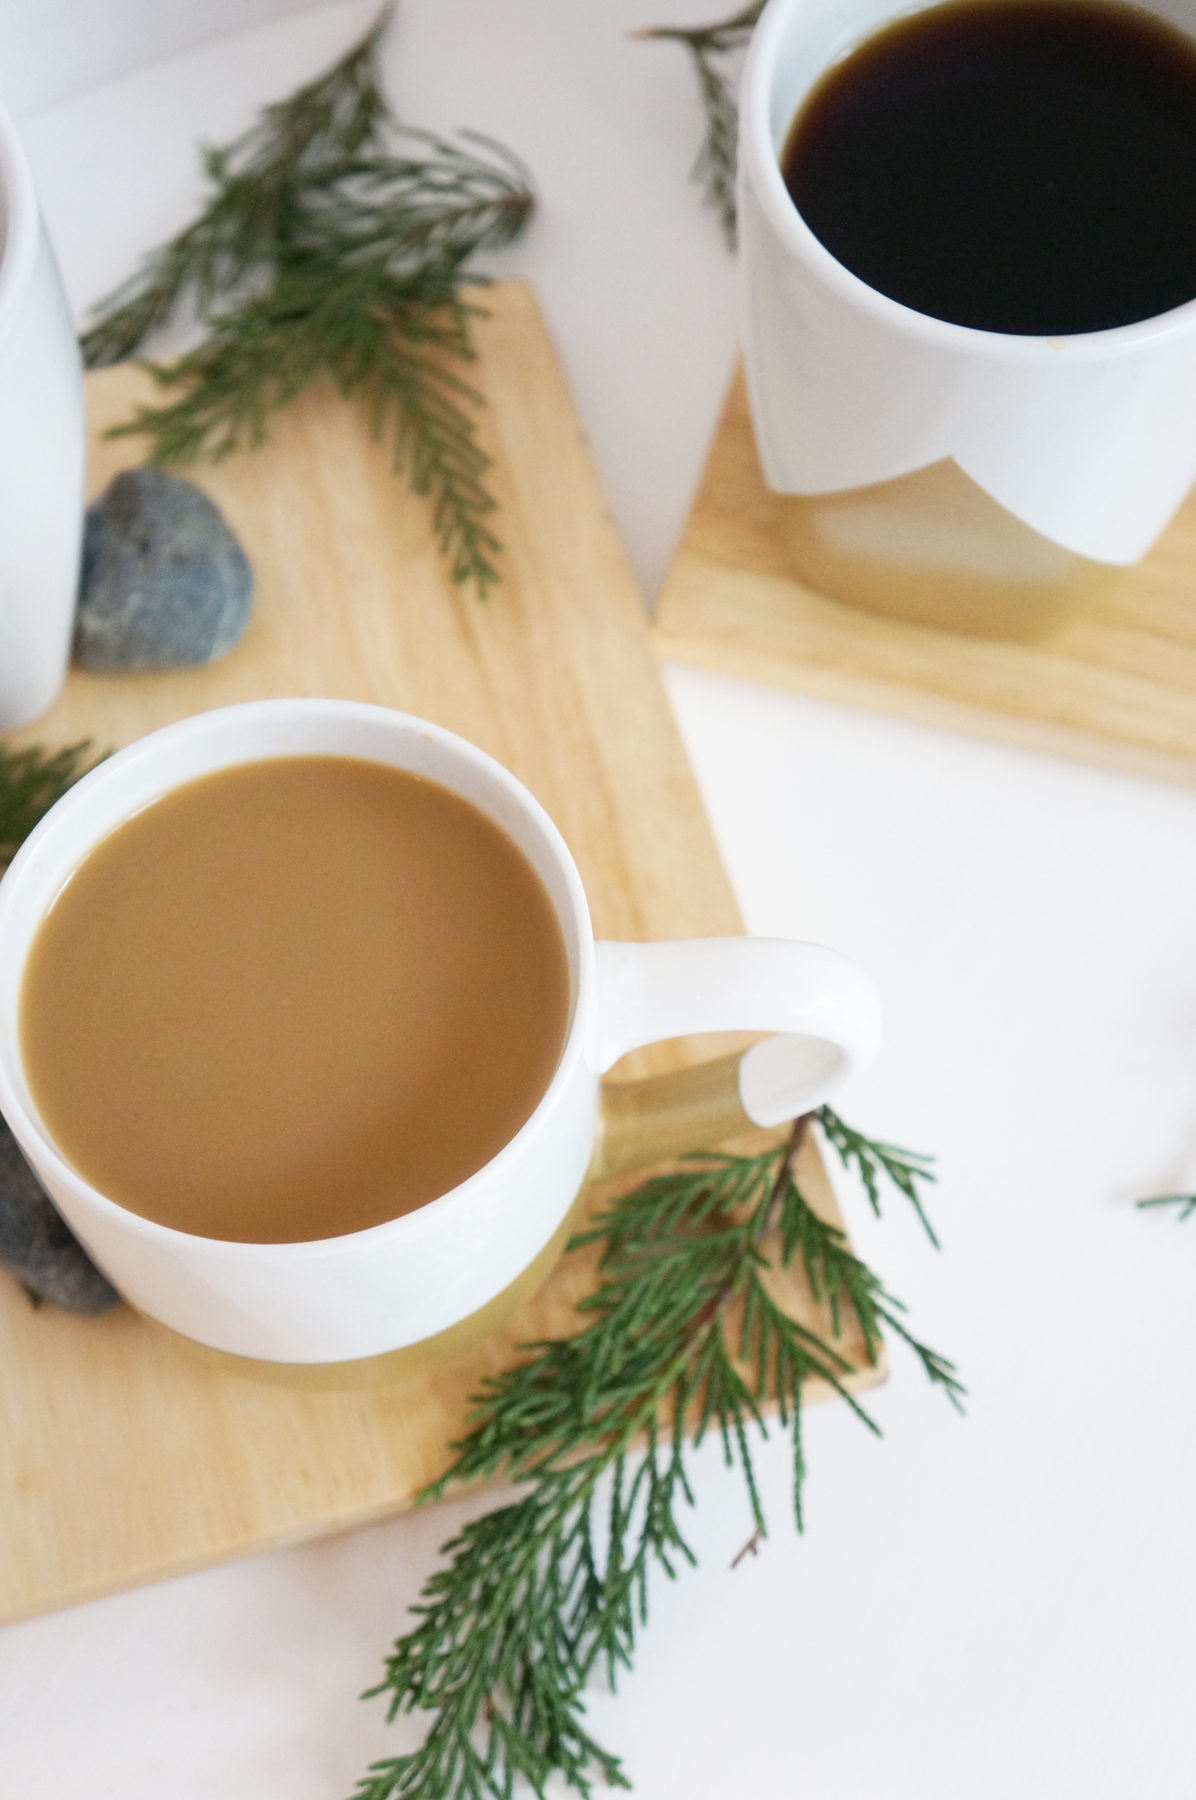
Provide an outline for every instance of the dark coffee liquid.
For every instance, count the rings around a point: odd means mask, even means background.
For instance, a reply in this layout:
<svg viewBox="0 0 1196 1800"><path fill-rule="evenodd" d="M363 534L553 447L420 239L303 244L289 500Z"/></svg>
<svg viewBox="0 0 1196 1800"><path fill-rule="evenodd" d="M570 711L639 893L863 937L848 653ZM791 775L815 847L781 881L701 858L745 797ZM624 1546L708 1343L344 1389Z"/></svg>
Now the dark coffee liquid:
<svg viewBox="0 0 1196 1800"><path fill-rule="evenodd" d="M1144 13L1092 0L952 0L877 32L821 79L794 120L782 157L785 183L805 221L835 258L872 287L923 314L974 328L1021 335L1056 336L1107 329L1152 317L1196 297L1196 42Z"/></svg>

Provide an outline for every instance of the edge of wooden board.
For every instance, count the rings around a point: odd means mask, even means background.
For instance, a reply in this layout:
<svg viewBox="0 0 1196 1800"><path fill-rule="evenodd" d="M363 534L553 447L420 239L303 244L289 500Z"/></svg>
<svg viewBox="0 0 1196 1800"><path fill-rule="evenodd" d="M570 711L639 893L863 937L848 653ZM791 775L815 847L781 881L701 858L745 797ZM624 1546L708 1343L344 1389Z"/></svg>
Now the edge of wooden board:
<svg viewBox="0 0 1196 1800"><path fill-rule="evenodd" d="M134 1372L144 1375L157 1357L175 1363L184 1406L166 1428L189 1432L195 1409L208 1413L208 1450L218 1440L237 1458L248 1435L267 1453L309 1463L307 1481L317 1485L319 1456L350 1431L358 1458L373 1461L374 1497L325 1500L319 1516L264 1526L252 1507L214 1489L205 1496L207 1507L227 1505L230 1517L222 1530L212 1523L205 1546L164 1561L153 1531L169 1524L131 1511L115 1565L89 1575L61 1567L57 1586L43 1572L28 1598L0 1597L0 1626L260 1553L311 1542L412 1511L419 1487L439 1473L452 1431L447 1417L515 1358L520 1343L560 1335L561 1289L572 1308L596 1283L597 1250L591 1245L562 1257L540 1290L509 1324L453 1361L381 1387L311 1389L224 1372L209 1354L148 1324L123 1306L101 1320L67 1319L64 1336L89 1341L101 1361L114 1346L100 1339L139 1339L150 1352ZM430 1405L446 1417L441 1451L401 1493L387 1479L386 1437L403 1431L404 1419ZM887 1380L890 1365L884 1341L874 1364L867 1361L858 1322L851 1322L835 1345L850 1364L838 1390L820 1377L803 1385L803 1407L874 1388ZM770 1284L779 1302L824 1336L830 1336L831 1308L813 1299L800 1266L777 1271ZM797 1165L805 1196L819 1215L842 1231L844 1223L818 1147L810 1138ZM594 1187L586 1205L596 1210L667 1164ZM749 1155L778 1140L777 1132L759 1132L728 1147ZM174 1453L191 1461L198 1481L207 1476L199 1443L186 1442ZM27 1485L18 1478L11 1491L19 1501ZM258 1507L269 1507L270 1495L254 1495ZM291 1504L303 1501L302 1483Z"/></svg>
<svg viewBox="0 0 1196 1800"><path fill-rule="evenodd" d="M649 637L658 656L902 719L1174 785L1196 786L1196 494L1191 495L1153 551L1114 594L1037 644L994 640L936 631L835 603L793 576L760 469L741 370L733 378L687 524L661 594Z"/></svg>
<svg viewBox="0 0 1196 1800"><path fill-rule="evenodd" d="M1104 771L1196 789L1196 760L1073 730L1049 721L1002 713L905 686L716 637L703 637L652 625L648 635L661 662L670 661L915 724L999 744L1026 752L1046 754Z"/></svg>

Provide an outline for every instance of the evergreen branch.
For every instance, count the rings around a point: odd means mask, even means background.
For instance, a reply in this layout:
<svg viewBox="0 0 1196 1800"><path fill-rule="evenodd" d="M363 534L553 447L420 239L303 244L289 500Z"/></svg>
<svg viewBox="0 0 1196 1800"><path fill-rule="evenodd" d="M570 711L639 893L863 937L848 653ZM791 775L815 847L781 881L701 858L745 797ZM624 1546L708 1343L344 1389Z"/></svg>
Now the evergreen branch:
<svg viewBox="0 0 1196 1800"><path fill-rule="evenodd" d="M818 1117L827 1141L835 1148L845 1168L855 1167L864 1184L871 1207L876 1216L880 1216L880 1178L882 1174L911 1202L926 1233L935 1248L940 1246L923 1208L916 1184L920 1181L933 1183L936 1178L929 1165L933 1159L880 1141L867 1139L846 1125L828 1106L820 1108Z"/></svg>
<svg viewBox="0 0 1196 1800"><path fill-rule="evenodd" d="M143 406L111 435L144 434L153 462L186 462L261 446L271 417L321 376L331 377L343 398L368 401L374 434L390 436L395 471L431 501L436 535L457 582L473 582L482 598L496 578L498 540L485 520L496 508L485 484L490 461L476 441L475 414L483 400L460 372L474 357L470 324L480 311L459 294L469 258L515 240L535 208L530 176L514 154L480 134L464 133L459 143L394 122L381 87L377 53L390 13L385 11L357 46L323 76L263 112L257 123L233 144L203 152L211 194L198 218L154 254L98 310L96 321L81 341L91 367L129 357L189 299L207 334L198 348L168 365L149 365L159 387L178 397L161 406Z"/></svg>
<svg viewBox="0 0 1196 1800"><path fill-rule="evenodd" d="M481 133L461 132L461 144L412 127L395 127L392 137L408 152L354 157L322 171L307 184L304 215L294 223L288 245L354 262L363 253L375 260L381 251L390 274L412 277L427 268L433 279L454 276L462 263L482 250L500 249L515 239L525 227L536 204L529 171L511 151Z"/></svg>
<svg viewBox="0 0 1196 1800"><path fill-rule="evenodd" d="M749 1427L766 1432L765 1413L775 1409L794 1442L794 1515L801 1526L801 1390L811 1377L830 1382L874 1431L876 1427L844 1387L851 1365L834 1341L848 1312L854 1314L874 1360L884 1319L912 1346L930 1377L957 1403L962 1390L949 1363L914 1339L896 1315L901 1308L801 1194L794 1170L811 1117L797 1121L786 1145L754 1157L702 1155L672 1174L650 1179L600 1213L569 1247L601 1246L598 1288L582 1302L577 1336L525 1345L527 1360L486 1381L449 1468L420 1498L439 1499L453 1486L503 1477L525 1490L518 1499L472 1522L443 1549L448 1560L425 1584L412 1629L397 1641L372 1696L388 1695L388 1719L420 1711L429 1725L418 1750L372 1764L354 1800L510 1800L519 1779L542 1797L553 1774L585 1798L596 1780L629 1787L621 1762L595 1742L584 1727L586 1683L600 1664L612 1685L632 1660L638 1631L647 1621L649 1576L656 1567L671 1577L694 1558L680 1524L682 1507L694 1504L685 1462L688 1445L716 1431L728 1463L742 1468L753 1519L753 1550L767 1530L751 1456ZM813 1293L830 1304L834 1326L829 1340L791 1318L768 1292L772 1245L784 1264L800 1253Z"/></svg>
<svg viewBox="0 0 1196 1800"><path fill-rule="evenodd" d="M181 393L170 405L141 408L113 434L149 433L151 462L181 464L205 456L213 461L265 441L269 417L309 387L313 357L319 357L344 400L368 402L372 435L391 437L395 473L406 474L415 493L432 496L434 530L458 581L473 580L482 596L498 575L492 559L500 545L485 521L495 504L483 485L490 461L476 441L473 422L461 405L481 401L451 365L471 359L468 322L473 311L447 278L436 296L426 276L415 282L391 278L382 266L344 271L299 258L267 294L251 295L219 317L208 339L195 350L153 373L160 387ZM359 301L372 289L371 304L344 304L346 289Z"/></svg>
<svg viewBox="0 0 1196 1800"><path fill-rule="evenodd" d="M1183 1222L1196 1211L1196 1194L1190 1193L1175 1194L1158 1196L1137 1200L1136 1205L1140 1210L1158 1207L1176 1207L1180 1209L1178 1213L1178 1222Z"/></svg>
<svg viewBox="0 0 1196 1800"><path fill-rule="evenodd" d="M897 1314L906 1311L904 1305L881 1291L876 1313L915 1353L932 1385L940 1386L955 1409L962 1412L962 1402L967 1390L958 1379L956 1365L914 1337Z"/></svg>
<svg viewBox="0 0 1196 1800"><path fill-rule="evenodd" d="M729 18L708 26L691 28L663 27L649 28L632 34L642 40L666 40L681 43L689 54L698 83L705 119L705 136L690 177L702 188L704 203L717 214L728 248L734 250L737 236L736 192L738 109L735 91L724 65L726 59L745 48L763 9L763 0L757 0Z"/></svg>
<svg viewBox="0 0 1196 1800"><path fill-rule="evenodd" d="M296 188L335 165L350 162L392 122L378 76L378 49L393 12L388 6L365 35L337 64L284 101L268 105L248 132L225 147L205 146L201 153L205 173L214 191L197 220L143 260L140 269L95 307L96 321L80 340L85 365L93 369L128 359L138 351L152 331L166 323L189 290L202 316L217 296L235 288L289 237L294 217Z"/></svg>
<svg viewBox="0 0 1196 1800"><path fill-rule="evenodd" d="M83 762L91 748L91 741L85 741L50 754L38 746L12 752L0 745L0 864L7 862L46 812L87 770Z"/></svg>

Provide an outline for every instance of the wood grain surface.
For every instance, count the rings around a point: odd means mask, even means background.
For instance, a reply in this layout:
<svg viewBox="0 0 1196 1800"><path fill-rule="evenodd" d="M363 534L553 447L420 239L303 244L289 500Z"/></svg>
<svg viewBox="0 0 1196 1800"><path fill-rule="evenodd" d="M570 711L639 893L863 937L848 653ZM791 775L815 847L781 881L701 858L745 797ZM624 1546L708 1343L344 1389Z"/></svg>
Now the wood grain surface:
<svg viewBox="0 0 1196 1800"><path fill-rule="evenodd" d="M1151 554L1104 600L1039 643L996 642L893 621L836 603L798 582L790 568L757 457L743 379L736 375L678 553L663 590L652 635L659 655L915 721L1190 786L1196 784L1196 494L1190 497Z"/></svg>
<svg viewBox="0 0 1196 1800"><path fill-rule="evenodd" d="M739 932L741 925L650 651L640 601L612 527L554 355L530 291L514 282L485 291L478 380L488 402L479 424L491 454L504 550L501 585L484 604L446 578L422 504L393 476L386 447L371 442L361 416L327 392L312 392L275 423L266 449L194 473L240 535L257 573L254 617L239 647L214 668L180 674L103 677L73 673L59 701L35 726L7 739L56 746L90 736L98 748L118 747L164 722L241 699L292 694L356 697L413 712L460 732L504 762L542 801L567 838L587 885L598 935L640 939ZM481 1378L510 1362L520 1342L576 1329L575 1301L593 1284L593 1261L577 1252L564 1259L534 1301L483 1345L430 1372L358 1391L309 1391L255 1379L151 1326L123 1307L94 1322L30 1306L16 1282L0 1274L0 1623L269 1546L277 1546L402 1510L442 1467ZM137 440L101 437L145 392L145 376L121 367L89 376L93 493L138 457ZM641 1052L615 1073L660 1071L708 1055L713 1045L691 1041ZM840 1222L817 1152L809 1148L799 1168L805 1192L825 1216ZM830 1323L796 1276L784 1277L784 1301L822 1331ZM850 1332L839 1346L857 1370L852 1387L880 1379Z"/></svg>

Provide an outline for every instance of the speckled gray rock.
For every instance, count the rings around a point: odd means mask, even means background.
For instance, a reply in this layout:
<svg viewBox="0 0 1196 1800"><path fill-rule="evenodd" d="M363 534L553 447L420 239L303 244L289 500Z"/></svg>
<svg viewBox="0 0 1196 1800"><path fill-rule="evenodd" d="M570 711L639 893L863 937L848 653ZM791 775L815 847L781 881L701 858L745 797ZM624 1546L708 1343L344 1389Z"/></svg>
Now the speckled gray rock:
<svg viewBox="0 0 1196 1800"><path fill-rule="evenodd" d="M86 513L74 656L80 667L99 672L172 669L202 665L227 653L241 637L251 609L253 578L249 561L215 504L193 483L150 466L120 473Z"/></svg>
<svg viewBox="0 0 1196 1800"><path fill-rule="evenodd" d="M39 1299L74 1313L92 1315L104 1313L119 1301L120 1295L88 1257L42 1189L5 1122L0 1117L0 1261Z"/></svg>

